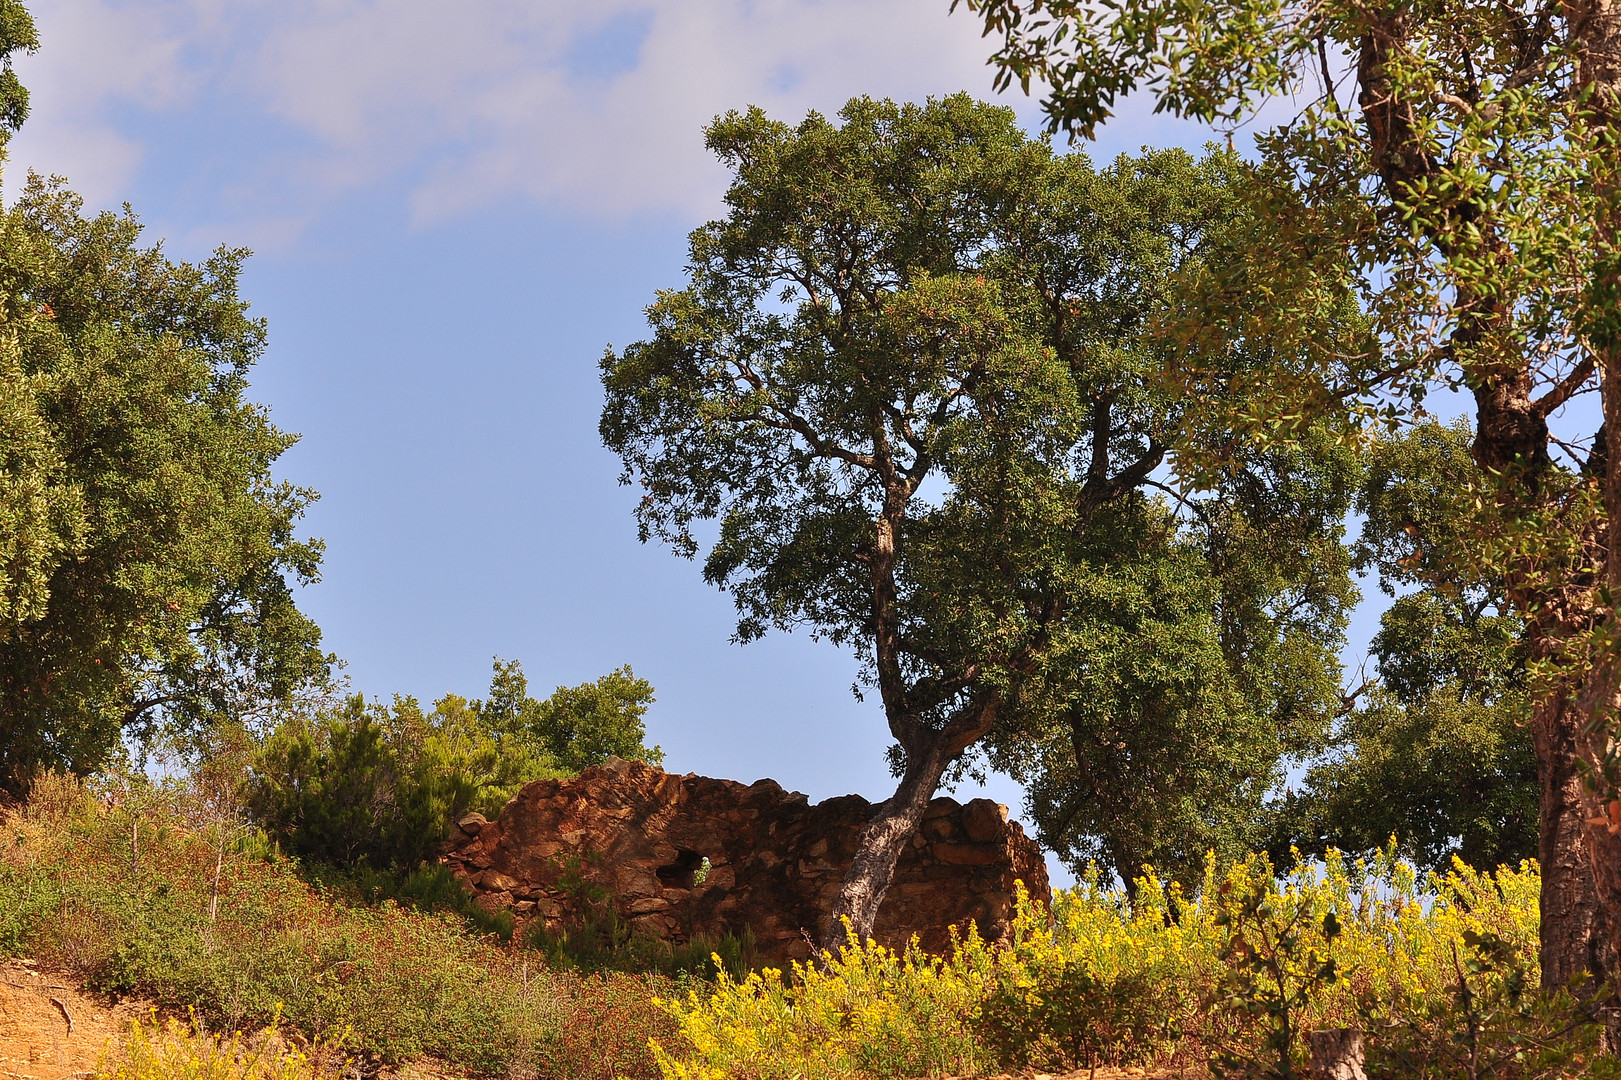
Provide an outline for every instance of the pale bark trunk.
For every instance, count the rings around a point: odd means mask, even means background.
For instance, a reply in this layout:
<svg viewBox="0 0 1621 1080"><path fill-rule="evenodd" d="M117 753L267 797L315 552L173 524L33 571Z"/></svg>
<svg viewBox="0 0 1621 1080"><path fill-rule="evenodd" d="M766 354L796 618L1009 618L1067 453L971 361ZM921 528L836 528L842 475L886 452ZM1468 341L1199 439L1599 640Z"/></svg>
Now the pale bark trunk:
<svg viewBox="0 0 1621 1080"><path fill-rule="evenodd" d="M944 773L956 754L946 757L943 738L927 752L916 755L908 754L905 771L892 798L876 806L861 834L854 857L822 935L821 950L837 954L845 945L851 932L861 941L868 939L902 851L914 835ZM844 925L844 919L849 920L849 932Z"/></svg>
<svg viewBox="0 0 1621 1080"><path fill-rule="evenodd" d="M1333 1029L1312 1032L1310 1036L1310 1080L1366 1080L1364 1039L1363 1032L1355 1029Z"/></svg>
<svg viewBox="0 0 1621 1080"><path fill-rule="evenodd" d="M988 692L972 696L940 729L926 726L913 717L891 717L890 725L906 752L905 770L893 797L875 807L858 841L856 851L822 933L820 950L837 954L849 939L842 920L849 919L850 929L860 941L869 939L880 907L906 843L913 837L946 769L995 725L1000 705L999 694Z"/></svg>

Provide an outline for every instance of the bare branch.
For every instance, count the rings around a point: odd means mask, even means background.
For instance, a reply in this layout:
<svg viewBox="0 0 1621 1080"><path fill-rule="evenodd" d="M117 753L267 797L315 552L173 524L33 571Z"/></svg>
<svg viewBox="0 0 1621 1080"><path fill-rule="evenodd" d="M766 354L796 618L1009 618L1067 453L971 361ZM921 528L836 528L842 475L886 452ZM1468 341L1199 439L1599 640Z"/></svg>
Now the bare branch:
<svg viewBox="0 0 1621 1080"><path fill-rule="evenodd" d="M1534 411L1544 419L1580 392L1584 384L1593 377L1596 371L1596 359L1589 353L1570 373L1546 394L1532 403Z"/></svg>

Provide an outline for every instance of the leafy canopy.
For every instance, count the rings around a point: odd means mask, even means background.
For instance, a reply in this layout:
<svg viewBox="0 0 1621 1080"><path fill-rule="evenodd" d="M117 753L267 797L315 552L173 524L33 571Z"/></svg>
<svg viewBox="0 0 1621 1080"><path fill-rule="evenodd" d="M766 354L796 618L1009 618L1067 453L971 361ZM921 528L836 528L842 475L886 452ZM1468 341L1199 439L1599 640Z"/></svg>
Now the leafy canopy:
<svg viewBox="0 0 1621 1080"><path fill-rule="evenodd" d="M1012 114L957 96L912 106L855 98L832 121L814 113L793 127L754 111L726 115L708 129L708 144L734 173L726 217L692 233L689 283L650 306L651 339L605 355L602 435L641 490L640 533L703 560L705 579L734 595L740 641L799 626L854 650L884 707L903 781L926 755L955 757L988 733L990 762L1038 785L1034 806L1045 841L1078 860L1103 854L1129 878L1140 860L1170 855L1193 870L1213 838L1251 837L1280 755L1315 745L1338 693L1333 644L1353 595L1337 533L1353 487L1354 457L1327 441L1308 450L1250 454L1212 479L1223 489L1208 499L1162 498L1160 475L1194 417L1158 375L1170 358L1151 330L1179 275L1221 243L1238 203L1234 158L1157 151L1101 169L1022 134Z"/></svg>
<svg viewBox="0 0 1621 1080"><path fill-rule="evenodd" d="M13 71L13 54L17 52L34 53L39 44L36 28L30 14L19 0L0 0L0 152L27 118L29 110L29 95Z"/></svg>
<svg viewBox="0 0 1621 1080"><path fill-rule="evenodd" d="M1467 554L1477 509L1469 493L1475 466L1469 456L1467 427L1429 422L1375 442L1358 508L1365 517L1357 548L1359 566L1378 571L1382 588L1394 598L1372 643L1378 676L1336 734L1334 751L1307 772L1304 788L1281 806L1277 855L1293 844L1309 855L1331 848L1368 854L1383 848L1393 835L1418 863L1444 873L1455 856L1474 866L1513 864L1538 855L1538 789L1536 763L1527 729L1532 711L1522 619L1506 605L1501 579L1476 577Z"/></svg>
<svg viewBox="0 0 1621 1080"><path fill-rule="evenodd" d="M7 436L0 443L0 715L0 786L16 790L39 768L95 769L115 752L124 734L151 730L161 723L196 732L225 719L244 720L329 677L318 628L296 608L293 588L316 580L322 544L295 538L295 526L315 494L272 477L273 464L295 439L272 426L264 409L246 399L247 373L264 348L265 325L249 317L236 289L245 252L223 248L202 265L178 263L139 243L140 226L130 214L83 217L77 196L33 177L16 203L0 212L0 412Z"/></svg>
<svg viewBox="0 0 1621 1080"><path fill-rule="evenodd" d="M1065 504L1069 451L1080 434L1081 412L1066 366L1016 319L992 266L991 218L1011 172L1051 152L1021 135L1010 114L957 96L919 107L855 99L835 124L814 114L795 129L755 111L730 114L708 128L708 145L734 172L727 217L691 234L691 284L662 294L648 312L655 337L604 358L603 440L626 461L625 480L644 487L638 512L643 538L657 537L689 557L701 548L695 521L720 520L704 562L705 579L733 592L741 641L797 625L856 649L903 746L948 726L964 695L989 695L1012 679L1045 633L1056 567L1045 543L1074 514ZM1132 431L1119 457L1139 452L1147 439Z"/></svg>
<svg viewBox="0 0 1621 1080"><path fill-rule="evenodd" d="M1418 7L1246 0L1164 4L1158 0L967 0L1000 46L994 58L1001 83L1047 83L1046 111L1052 127L1085 137L1132 91L1146 91L1159 110L1226 126L1249 121L1269 99L1300 103L1290 119L1260 131L1249 186L1253 225L1232 258L1189 278L1188 318L1167 320L1165 328L1187 346L1174 377L1214 403L1232 390L1226 356L1248 338L1289 341L1275 363L1246 377L1241 408L1217 411L1262 440L1286 435L1311 418L1361 419L1392 427L1425 419L1427 398L1442 388L1471 396L1478 420L1472 454L1482 471L1468 485L1509 512L1472 523L1477 570L1508 577L1523 609L1535 592L1589 582L1594 507L1579 474L1596 445L1585 413L1561 411L1576 396L1596 389L1600 356L1616 342L1614 228L1608 217L1617 164L1607 129L1614 92L1598 47L1586 40L1603 22L1558 5L1443 2ZM1313 341L1313 321L1348 296L1367 321L1361 340ZM1579 636L1584 628L1549 626L1543 640Z"/></svg>

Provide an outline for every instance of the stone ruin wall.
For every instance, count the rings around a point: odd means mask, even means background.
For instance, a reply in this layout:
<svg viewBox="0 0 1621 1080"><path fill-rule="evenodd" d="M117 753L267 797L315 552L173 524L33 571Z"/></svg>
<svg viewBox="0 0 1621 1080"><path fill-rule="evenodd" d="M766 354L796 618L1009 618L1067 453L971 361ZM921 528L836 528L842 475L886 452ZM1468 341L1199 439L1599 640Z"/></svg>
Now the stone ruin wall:
<svg viewBox="0 0 1621 1080"><path fill-rule="evenodd" d="M576 895L563 887L568 872L609 893L616 908L636 931L675 942L752 930L760 959L774 963L807 958L821 936L871 805L858 795L838 797L813 805L769 779L750 784L698 776L670 774L644 763L613 759L568 781L531 781L492 822L475 813L462 819L443 859L490 909L510 908L522 928L539 919L555 930L578 918ZM949 949L949 930L972 921L987 940L1002 939L1013 915L1016 880L1043 904L1051 894L1041 852L1000 805L983 798L962 805L950 798L935 798L899 863L873 932L878 941L895 948L917 933L925 949L939 953ZM695 880L706 857L710 865L701 882Z"/></svg>

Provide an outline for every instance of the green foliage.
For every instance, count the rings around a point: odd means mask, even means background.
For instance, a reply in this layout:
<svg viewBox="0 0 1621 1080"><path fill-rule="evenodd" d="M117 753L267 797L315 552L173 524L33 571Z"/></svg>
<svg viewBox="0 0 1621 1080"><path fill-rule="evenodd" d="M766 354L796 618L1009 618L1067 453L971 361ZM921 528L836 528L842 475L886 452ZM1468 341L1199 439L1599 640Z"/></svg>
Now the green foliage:
<svg viewBox="0 0 1621 1080"><path fill-rule="evenodd" d="M639 529L690 558L702 550L696 522L718 521L703 574L736 599L739 641L797 626L854 650L886 710L897 771L979 767L956 756L986 735L990 763L1030 783L1041 839L1076 863L1101 857L1130 881L1149 859L1192 877L1208 847L1237 852L1259 843L1260 804L1282 756L1317 746L1339 693L1334 646L1355 596L1338 530L1355 485L1356 458L1331 442L1242 456L1213 480L1210 498L1164 500L1157 477L1190 420L1186 403L1154 378L1171 360L1151 329L1178 279L1228 227L1244 172L1233 155L1154 152L1101 169L1022 134L1012 114L959 95L912 106L855 98L832 120L814 113L794 128L754 111L725 115L708 128L709 145L733 172L726 217L691 234L691 280L649 307L652 338L604 356L602 436L640 490Z"/></svg>
<svg viewBox="0 0 1621 1080"><path fill-rule="evenodd" d="M1292 793L1278 810L1274 857L1285 858L1291 844L1314 856L1331 848L1372 853L1395 835L1406 853L1428 868L1443 870L1455 855L1474 865L1510 864L1537 854L1539 787L1529 729L1531 702L1526 682L1523 622L1508 609L1501 581L1481 571L1469 556L1470 523L1479 515L1466 428L1429 423L1375 442L1359 507L1366 516L1357 547L1359 565L1376 568L1386 592L1404 589L1384 615L1372 645L1379 676L1336 731L1334 751L1311 767L1302 792Z"/></svg>
<svg viewBox="0 0 1621 1080"><path fill-rule="evenodd" d="M192 734L248 718L327 680L329 660L319 649L319 631L293 604L293 585L316 580L322 545L294 539L294 527L315 493L273 479L273 464L295 439L271 425L263 408L245 400L246 375L264 347L264 324L249 317L237 291L245 251L222 249L201 265L171 262L158 248L139 246L140 226L131 215L82 216L80 199L55 184L32 178L16 201L0 213L0 415L7 433L0 450L0 715L0 788L18 795L38 768L94 770L117 752L121 737L167 727ZM9 0L0 6L0 33L15 45L28 26L20 8Z"/></svg>
<svg viewBox="0 0 1621 1080"><path fill-rule="evenodd" d="M13 54L19 51L32 54L39 46L37 32L31 16L20 0L0 0L0 154L11 136L15 134L26 120L29 113L29 94L17 78L13 69Z"/></svg>
<svg viewBox="0 0 1621 1080"><path fill-rule="evenodd" d="M480 722L497 736L513 740L549 757L571 774L603 762L610 756L659 764L664 760L660 747L646 747L643 717L655 696L650 682L636 677L628 665L588 683L572 687L559 686L544 702L527 697L527 681L517 660L504 663L497 658L488 699L476 705Z"/></svg>
<svg viewBox="0 0 1621 1080"><path fill-rule="evenodd" d="M1308 770L1303 791L1292 795L1279 810L1280 849L1291 843L1313 855L1333 846L1365 853L1396 837L1405 851L1427 868L1445 867L1453 856L1484 860L1530 858L1537 848L1537 799L1536 766L1525 721L1529 708L1523 697L1490 706L1473 703L1448 686L1414 703L1402 703L1380 689L1348 716L1337 736L1337 752Z"/></svg>
<svg viewBox="0 0 1621 1080"><path fill-rule="evenodd" d="M1588 819L1621 784L1621 741L1589 712L1616 674L1615 589L1621 574L1605 531L1617 514L1621 458L1612 452L1614 375L1621 366L1621 200L1621 74L1607 60L1621 26L1611 8L1442 1L1418 6L1279 0L967 0L996 44L1000 84L1047 85L1045 108L1052 127L1088 137L1126 94L1142 90L1163 110L1233 129L1256 120L1267 102L1293 102L1256 132L1248 229L1234 235L1233 258L1195 268L1184 305L1162 328L1187 346L1167 373L1172 382L1211 402L1211 415L1265 444L1285 440L1313 421L1385 431L1426 424L1430 394L1457 391L1472 414L1471 470L1421 501L1442 510L1457 543L1439 543L1442 561L1428 564L1465 587L1496 578L1526 640L1526 690L1539 719L1544 775L1561 775L1575 764L1598 786L1585 807L1558 811ZM1267 369L1254 371L1239 410L1221 408L1232 391L1230 352L1257 338L1292 342ZM1319 339L1310 328L1347 295L1366 320L1358 341ZM1551 886L1560 892L1585 887L1552 875L1573 861L1566 851L1549 868ZM1597 391L1603 408L1570 408L1574 398ZM1426 448L1414 439L1406 464L1422 466ZM1546 820L1541 828L1550 838L1578 833ZM1588 964L1573 944L1560 964ZM1615 853L1592 861L1606 879Z"/></svg>
<svg viewBox="0 0 1621 1080"><path fill-rule="evenodd" d="M447 694L426 714L413 698L396 697L390 708L354 695L335 711L286 719L270 733L254 757L247 799L254 817L292 855L337 867L400 871L391 884L370 874L357 881L363 892L407 898L417 891L434 892L432 882L410 880L422 863L435 857L456 820L473 810L493 818L526 781L569 776L614 754L661 761L660 750L643 747L644 716L653 688L624 668L579 687L561 687L545 703L529 698L521 664L496 660L488 700L478 701Z"/></svg>
<svg viewBox="0 0 1621 1080"><path fill-rule="evenodd" d="M524 944L545 956L548 964L556 970L576 969L599 974L609 972L654 973L675 979L714 978L723 972L737 980L758 966L753 931L745 926L741 934L723 934L718 941L700 936L679 944L637 933L615 907L611 890L588 883L580 872L583 865L579 856L571 856L562 864L557 886L569 895L576 916L562 925L551 929L540 919L532 923Z"/></svg>
<svg viewBox="0 0 1621 1080"><path fill-rule="evenodd" d="M313 886L336 899L359 906L376 907L391 903L421 911L449 913L460 917L471 931L491 936L503 942L512 942L516 920L509 909L492 910L479 903L475 894L445 866L432 862L423 863L412 869L391 866L379 869L365 863L341 867L326 863L304 863L300 868L301 875Z"/></svg>
<svg viewBox="0 0 1621 1080"><path fill-rule="evenodd" d="M1212 1060L1243 1076L1284 1075L1298 1068L1306 1031L1356 1026L1369 1032L1371 1062L1391 1064L1392 1075L1542 1077L1608 1076L1613 1066L1596 1054L1599 1025L1591 1007L1556 995L1539 1003L1535 977L1539 878L1533 866L1482 873L1463 867L1422 879L1388 850L1371 862L1350 864L1333 852L1325 864L1275 876L1265 857L1253 856L1223 869L1210 862L1196 899L1150 875L1130 891L1102 886L1096 873L1056 896L1050 913L1022 897L1007 943L993 949L971 932L946 959L853 944L823 970L807 964L718 982L666 1003L688 1043L684 1049L661 1045L656 1054L665 1080L873 1078L1130 1065L1172 1065L1191 1071ZM1457 1069L1470 1037L1496 1072ZM1459 998L1460 957L1473 1000Z"/></svg>
<svg viewBox="0 0 1621 1080"><path fill-rule="evenodd" d="M190 1010L213 1031L243 1031L279 1023L358 1066L394 1065L424 1055L474 1075L560 1080L655 1080L648 1037L680 1046L676 1023L652 1002L675 986L660 975L581 976L546 969L538 955L468 933L460 919L403 908L389 899L365 907L350 901L352 881L334 890L311 885L253 832L232 831L221 848L218 816L195 786L89 788L53 774L37 782L26 805L0 812L0 956L26 956L105 991L138 995L167 1009ZM178 1035L135 1048L118 1069L211 1068L228 1080L230 1057ZM272 1076L303 1076L294 1063L277 1060ZM413 887L430 894L443 885L422 876ZM219 868L218 905L211 916L216 864ZM124 1072L132 1078L172 1073Z"/></svg>
<svg viewBox="0 0 1621 1080"><path fill-rule="evenodd" d="M1330 953L1341 928L1333 907L1319 913L1312 904L1288 904L1270 880L1270 866L1264 866L1261 873L1231 875L1216 888L1213 924L1227 933L1216 955L1227 968L1215 1001L1252 1024L1241 1023L1240 1031L1258 1040L1258 1048L1219 1049L1213 1060L1219 1074L1285 1080L1302 1077L1305 1053L1303 1019L1321 989L1336 984L1340 975Z"/></svg>
<svg viewBox="0 0 1621 1080"><path fill-rule="evenodd" d="M73 782L46 778L29 804L4 815L6 842L0 853L0 940L9 955L26 955L110 992L140 995L168 1008L191 1009L215 1028L262 1027L280 1017L304 1035L393 1063L426 1053L489 1076L525 1066L556 1034L565 1010L563 991L546 976L523 978L522 958L466 933L457 919L409 911L389 903L370 909L346 905L307 886L290 863L258 854L244 836L220 849L212 818L187 791L122 788L93 795ZM220 866L217 908L213 902L217 858Z"/></svg>
<svg viewBox="0 0 1621 1080"><path fill-rule="evenodd" d="M334 865L412 868L436 854L456 819L473 809L494 813L524 780L561 773L548 761L523 758L503 751L489 735L466 730L457 723L457 699L445 698L435 713L424 715L412 699L397 699L392 709L368 704L357 694L335 715L287 720L269 737L254 763L249 804L256 819L293 855Z"/></svg>
<svg viewBox="0 0 1621 1080"><path fill-rule="evenodd" d="M1533 1080L1577 1074L1596 1079L1621 1075L1621 1061L1604 1049L1604 998L1600 995L1575 996L1563 987L1545 995L1537 993L1524 955L1493 933L1469 930L1451 947L1455 977L1446 996L1427 1001L1397 1018L1382 1033L1367 1062L1372 1075L1391 1078L1458 1077L1464 1080Z"/></svg>
<svg viewBox="0 0 1621 1080"><path fill-rule="evenodd" d="M987 215L1022 163L1051 155L1020 133L1011 113L958 96L917 106L853 99L840 113L841 125L814 114L795 129L755 111L726 115L708 128L708 144L734 172L729 215L692 233L689 286L662 294L649 311L654 337L603 358L603 439L626 463L625 481L645 489L637 514L643 538L657 537L688 557L700 549L693 522L719 518L719 533L704 560L705 579L733 593L740 641L797 625L857 650L895 725L944 727L964 696L992 694L1040 633L1039 592L1052 573L1035 539L1058 492L1051 478L1082 423L1065 368L1016 322L1011 298L978 255L990 242ZM1125 430L1116 452L1125 461L1140 453L1147 434ZM1016 581L1032 583L1029 603L1018 600ZM921 492L926 482L946 488L938 501ZM875 637L875 620L894 629Z"/></svg>
<svg viewBox="0 0 1621 1080"><path fill-rule="evenodd" d="M1330 649L1355 598L1337 522L1349 499L1356 471L1352 457L1326 450L1258 459L1253 473L1238 473L1228 492L1187 502L1192 520L1181 525L1162 507L1158 521L1147 515L1137 534L1120 536L1117 551L1076 577L1068 628L1043 691L1064 693L1060 706L1034 710L993 739L992 763L1025 782L1041 841L1078 870L1096 861L1129 883L1147 863L1188 884L1198 880L1207 851L1229 859L1265 842L1263 798L1282 777L1279 759L1315 750L1326 736L1340 669Z"/></svg>

